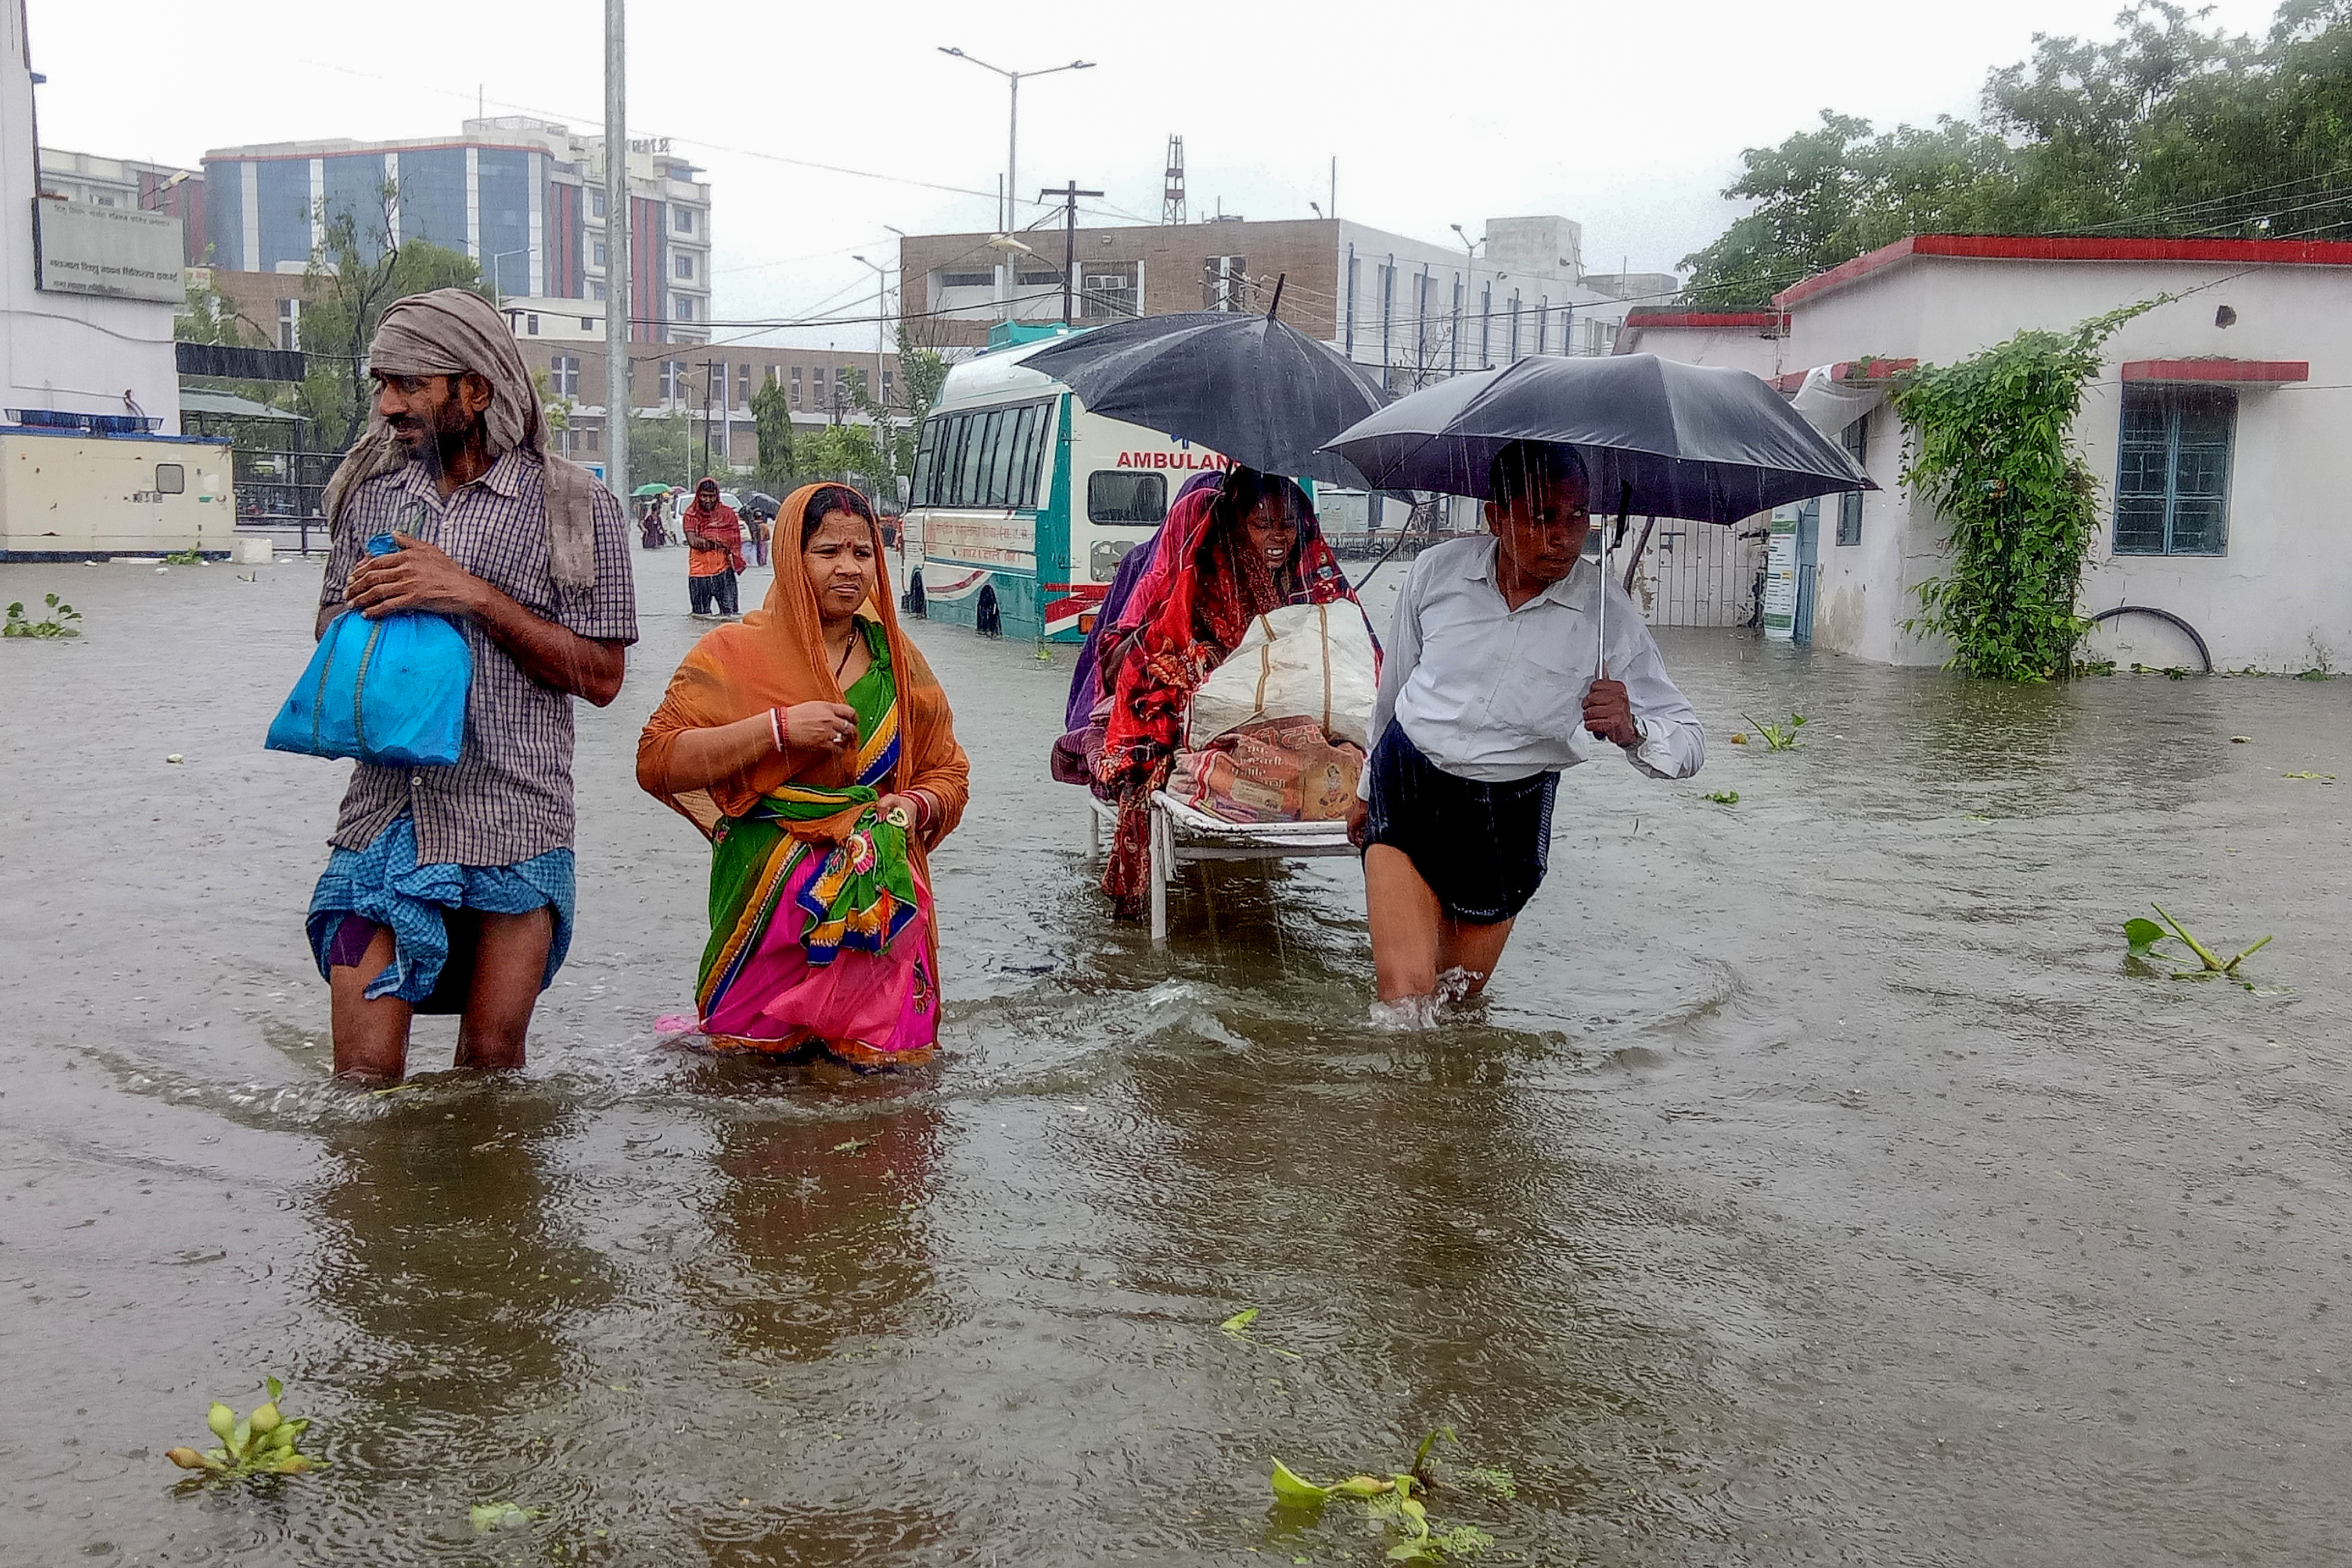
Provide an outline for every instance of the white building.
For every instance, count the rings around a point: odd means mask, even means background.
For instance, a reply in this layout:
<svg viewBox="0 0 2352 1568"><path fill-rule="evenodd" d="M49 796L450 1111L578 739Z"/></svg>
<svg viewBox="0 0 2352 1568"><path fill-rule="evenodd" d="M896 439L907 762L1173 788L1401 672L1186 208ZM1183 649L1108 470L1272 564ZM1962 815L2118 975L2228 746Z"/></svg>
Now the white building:
<svg viewBox="0 0 2352 1568"><path fill-rule="evenodd" d="M2073 437L2101 485L2100 521L2079 601L2086 614L2123 605L2155 606L2185 619L2203 638L2217 669L2299 670L2352 658L2352 549L2347 546L2344 437L2352 395L2352 242L2050 238L1922 236L1890 246L1790 289L1774 301L1790 315L1787 363L1809 367L1882 358L1952 363L2031 327L2062 331L2116 308L2167 294L2178 297L2127 323L2105 345L2103 372L2088 385ZM1903 440L1892 412L1881 406L1865 415L1864 461L1882 490L1864 496L1843 534L1824 519L1813 597L1817 645L1886 663L1940 664L1949 650L1905 632L1900 622L1916 612L1916 584L1945 570L1942 525L1898 483ZM2107 650L2153 665L2195 664L2175 631L2135 615L2101 638Z"/></svg>
<svg viewBox="0 0 2352 1568"><path fill-rule="evenodd" d="M179 432L178 383L172 332L184 244L179 220L166 215L56 199L37 201L33 78L23 5L0 5L0 408L147 416L166 435ZM45 255L37 251L37 224L45 225L50 241Z"/></svg>
<svg viewBox="0 0 2352 1568"><path fill-rule="evenodd" d="M2345 543L2343 442L2352 382L2352 242L1917 236L1855 259L1781 292L1770 312L1633 311L1618 351L1743 368L1777 381L1811 419L1860 458L1880 490L1821 500L1799 529L1800 635L1822 648L1889 664L1941 665L1949 648L1903 628L1918 609L1917 585L1948 569L1944 524L1900 484L1906 435L1885 396L1893 374L1920 361L1949 364L2030 328L2063 331L2124 305L2174 295L2109 338L2072 436L2100 486L2098 522L2078 602L2085 614L2134 605L2094 634L2085 656L2199 668L2200 637L2215 668L2292 671L2352 660L2352 548ZM2136 608L2162 610L2195 630L2193 637Z"/></svg>

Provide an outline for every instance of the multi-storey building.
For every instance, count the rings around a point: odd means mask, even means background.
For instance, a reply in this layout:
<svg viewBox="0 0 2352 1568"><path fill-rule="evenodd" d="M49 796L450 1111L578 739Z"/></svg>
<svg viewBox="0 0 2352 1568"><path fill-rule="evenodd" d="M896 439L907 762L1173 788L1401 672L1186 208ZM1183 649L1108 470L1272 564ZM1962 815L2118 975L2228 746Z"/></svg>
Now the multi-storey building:
<svg viewBox="0 0 2352 1568"><path fill-rule="evenodd" d="M604 142L553 122L519 116L467 120L457 138L365 143L343 139L220 149L205 155L205 221L211 265L234 272L297 272L308 267L328 224L351 214L362 249L419 237L473 256L501 296L519 308L566 324L565 332L602 336L608 265ZM710 310L710 190L695 165L672 153L667 138L633 139L628 146L633 339L649 342L698 342L708 339Z"/></svg>
<svg viewBox="0 0 2352 1568"><path fill-rule="evenodd" d="M1346 220L1241 220L1079 229L1072 245L1059 230L1026 232L1014 250L981 233L908 237L901 245L902 342L954 351L983 344L994 321L1057 321L1063 315L1066 250L1071 317L1088 324L1129 315L1207 310L1265 310L1279 283L1281 318L1344 351L1395 390L1536 354L1607 354L1630 300L1584 279L1580 226L1562 216L1492 217L1459 244L1431 244Z"/></svg>

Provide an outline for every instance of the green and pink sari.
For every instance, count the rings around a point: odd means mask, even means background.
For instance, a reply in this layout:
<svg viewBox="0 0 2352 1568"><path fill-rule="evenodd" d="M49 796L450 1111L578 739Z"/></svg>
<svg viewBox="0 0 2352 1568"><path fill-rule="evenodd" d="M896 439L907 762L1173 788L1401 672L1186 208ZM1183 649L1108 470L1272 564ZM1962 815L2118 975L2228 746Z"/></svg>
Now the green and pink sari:
<svg viewBox="0 0 2352 1568"><path fill-rule="evenodd" d="M857 782L843 789L784 784L715 829L710 891L712 935L702 958L697 996L701 1027L718 1048L787 1051L818 1046L859 1067L905 1064L924 1059L936 1046L940 1008L929 894L908 851L907 824L884 817L874 807L898 768L902 747L900 707L887 640L878 624L860 620L874 662L843 695L858 718ZM842 841L798 836L793 829L836 817L851 807L863 807Z"/></svg>

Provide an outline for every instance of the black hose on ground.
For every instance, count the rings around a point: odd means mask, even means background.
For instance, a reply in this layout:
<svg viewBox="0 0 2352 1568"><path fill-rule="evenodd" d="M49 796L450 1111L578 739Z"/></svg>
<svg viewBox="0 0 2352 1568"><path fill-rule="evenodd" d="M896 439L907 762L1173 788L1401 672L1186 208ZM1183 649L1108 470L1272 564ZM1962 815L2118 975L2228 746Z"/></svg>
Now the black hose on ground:
<svg viewBox="0 0 2352 1568"><path fill-rule="evenodd" d="M2146 615L2169 624L2189 638L2200 656L2203 668L2201 673L2213 674L2213 662L2207 645L2200 633L2185 618L2168 611L2149 605L2122 605L2094 613L2088 619L2095 625L2129 614Z"/></svg>

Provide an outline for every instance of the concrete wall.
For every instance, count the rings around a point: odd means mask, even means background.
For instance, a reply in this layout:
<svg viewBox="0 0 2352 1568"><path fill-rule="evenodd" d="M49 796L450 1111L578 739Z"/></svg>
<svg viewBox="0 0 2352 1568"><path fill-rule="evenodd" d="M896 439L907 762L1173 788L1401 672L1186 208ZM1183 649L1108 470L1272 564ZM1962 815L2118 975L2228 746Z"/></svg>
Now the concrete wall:
<svg viewBox="0 0 2352 1568"><path fill-rule="evenodd" d="M23 5L0 2L0 408L54 409L91 413L129 413L125 394L170 434L179 431L178 386L170 305L37 290L32 220L36 186L33 91Z"/></svg>
<svg viewBox="0 0 2352 1568"><path fill-rule="evenodd" d="M2105 372L2087 389L2074 437L2100 487L2100 522L2082 594L2087 611L2124 603L2157 605L2186 617L2204 635L2218 668L2303 670L2325 655L2338 666L2352 660L2352 548L2347 548L2343 436L2352 400L2352 270L2325 266L2000 260L1917 257L1793 304L1786 363L1791 370L1874 354L1948 363L2031 327L2061 330L2113 309L2167 292L2188 295L2128 323L2105 347ZM2124 361L2196 357L2310 362L2307 384L2240 387L2230 489L2227 552L2219 556L2119 556L2113 553L2113 489L2117 463ZM1945 569L1942 528L1897 485L1904 441L1890 411L1873 414L1867 467L1883 489L1865 498L1861 544L1835 546L1833 502L1825 501L1815 622L1816 646L1884 662L1940 664L1948 649L1902 632L1898 622L1916 610L1916 584ZM2234 311L2234 325L2216 324L2221 306Z"/></svg>

